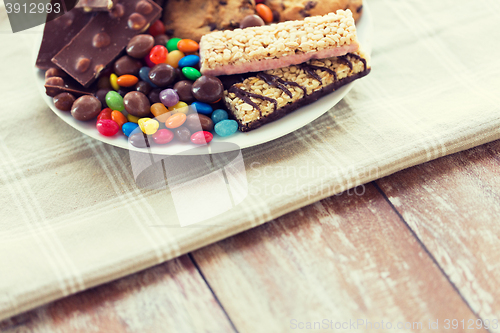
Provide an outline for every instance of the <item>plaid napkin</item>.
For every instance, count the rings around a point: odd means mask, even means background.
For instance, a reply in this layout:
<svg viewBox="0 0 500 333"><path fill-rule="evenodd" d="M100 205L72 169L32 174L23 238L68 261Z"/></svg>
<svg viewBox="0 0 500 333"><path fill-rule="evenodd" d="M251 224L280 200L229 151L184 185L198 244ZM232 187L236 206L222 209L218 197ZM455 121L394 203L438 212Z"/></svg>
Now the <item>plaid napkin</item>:
<svg viewBox="0 0 500 333"><path fill-rule="evenodd" d="M424 1L371 0L370 5L375 27L372 58L372 73L358 82L344 100L316 121L280 139L235 153L219 155L210 160L190 157L171 159L147 155L141 159L126 150L107 145L85 136L64 123L45 105L33 80L33 46L27 33L11 34L4 8L0 8L0 74L1 108L0 145L0 320L50 301L146 268L260 224L331 195L350 189L352 195L363 195L362 184L417 164L500 138L500 113L499 20L500 4L494 0L477 0L473 6L466 0ZM190 165L189 172L182 173L182 166Z"/></svg>

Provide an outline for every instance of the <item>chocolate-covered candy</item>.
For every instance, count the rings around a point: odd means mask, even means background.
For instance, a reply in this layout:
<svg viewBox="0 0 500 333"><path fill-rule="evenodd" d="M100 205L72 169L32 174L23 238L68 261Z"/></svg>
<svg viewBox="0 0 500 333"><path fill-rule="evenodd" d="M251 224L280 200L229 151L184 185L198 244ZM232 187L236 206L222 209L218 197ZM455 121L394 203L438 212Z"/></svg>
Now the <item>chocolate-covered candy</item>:
<svg viewBox="0 0 500 333"><path fill-rule="evenodd" d="M263 19L260 16L256 15L249 15L242 19L240 23L240 28L242 29L250 27L254 27L266 25Z"/></svg>
<svg viewBox="0 0 500 333"><path fill-rule="evenodd" d="M183 142L190 142L191 135L191 131L186 127L185 126L181 126L173 130L174 132L174 136L178 141Z"/></svg>
<svg viewBox="0 0 500 333"><path fill-rule="evenodd" d="M124 96L123 101L126 111L130 114L137 117L142 118L148 116L150 113L150 103L148 97L142 93L137 91L131 91Z"/></svg>
<svg viewBox="0 0 500 333"><path fill-rule="evenodd" d="M64 81L61 77L57 77L53 76L55 77L50 77L46 79L45 84L46 90L46 94L51 97L54 97L62 91L57 87L64 87ZM50 86L52 87L47 87Z"/></svg>
<svg viewBox="0 0 500 333"><path fill-rule="evenodd" d="M175 71L176 75L176 79L179 81L183 80L187 80L187 79L182 72L183 71L179 68L176 68Z"/></svg>
<svg viewBox="0 0 500 333"><path fill-rule="evenodd" d="M151 85L144 81L139 81L135 86L134 88L135 90L144 94L147 96L151 92L152 88Z"/></svg>
<svg viewBox="0 0 500 333"><path fill-rule="evenodd" d="M151 104L160 103L161 103L161 100L159 96L162 89L160 88L156 88L151 91L148 96L149 99Z"/></svg>
<svg viewBox="0 0 500 333"><path fill-rule="evenodd" d="M132 88L126 87L120 87L118 91L117 92L123 97L129 92L133 91L133 86Z"/></svg>
<svg viewBox="0 0 500 333"><path fill-rule="evenodd" d="M132 38L129 42L127 46L126 51L128 55L134 58L141 59L148 55L150 51L155 44L155 39L150 35L145 34L141 34Z"/></svg>
<svg viewBox="0 0 500 333"><path fill-rule="evenodd" d="M154 37L155 43L155 45L159 45L166 46L166 45L170 38L167 35L163 34L159 34Z"/></svg>
<svg viewBox="0 0 500 333"><path fill-rule="evenodd" d="M67 75L65 72L58 68L52 67L53 68L49 68L45 73L45 79L49 78L50 77L62 77L60 78L67 76Z"/></svg>
<svg viewBox="0 0 500 333"><path fill-rule="evenodd" d="M147 136L141 131L137 132L136 132L130 135L128 139L130 144L138 148L144 148L149 147L149 142Z"/></svg>
<svg viewBox="0 0 500 333"><path fill-rule="evenodd" d="M106 100L106 94L112 89L99 89L95 94L96 98L98 98L102 105L105 106L107 105Z"/></svg>
<svg viewBox="0 0 500 333"><path fill-rule="evenodd" d="M149 78L153 84L157 85L158 87L163 88L168 86L174 82L176 77L175 69L169 65L164 63L160 63L151 68L149 74Z"/></svg>
<svg viewBox="0 0 500 333"><path fill-rule="evenodd" d="M115 62L114 67L114 71L117 76L126 75L124 74L129 74L137 76L141 67L142 67L142 63L138 60L133 58L126 55L120 58Z"/></svg>
<svg viewBox="0 0 500 333"><path fill-rule="evenodd" d="M71 109L71 113L74 118L78 120L85 121L90 120L96 117L100 113L101 109L101 103L96 97L88 95L84 95L75 100L73 104Z"/></svg>
<svg viewBox="0 0 500 333"><path fill-rule="evenodd" d="M183 80L176 83L173 88L177 93L179 96L179 100L189 104L195 101L195 99L192 93L192 85L193 85L192 81L188 80Z"/></svg>
<svg viewBox="0 0 500 333"><path fill-rule="evenodd" d="M213 130L214 126L212 119L206 116L201 114L194 113L188 115L184 124L192 133L196 132L201 130L209 132Z"/></svg>
<svg viewBox="0 0 500 333"><path fill-rule="evenodd" d="M193 83L192 87L192 91L193 95L198 101L206 103L212 103L216 102L222 98L224 92L224 88L222 82L217 77L205 75L199 78Z"/></svg>
<svg viewBox="0 0 500 333"><path fill-rule="evenodd" d="M65 92L64 92L55 96L53 99L54 104L56 108L62 111L70 111L75 100L75 98L72 94Z"/></svg>

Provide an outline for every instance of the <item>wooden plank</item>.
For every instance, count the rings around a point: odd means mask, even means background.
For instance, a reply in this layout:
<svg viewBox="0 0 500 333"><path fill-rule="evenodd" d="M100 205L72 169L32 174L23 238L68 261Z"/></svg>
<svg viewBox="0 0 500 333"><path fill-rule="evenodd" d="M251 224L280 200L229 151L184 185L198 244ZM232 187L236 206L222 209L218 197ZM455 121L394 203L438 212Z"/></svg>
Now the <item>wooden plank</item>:
<svg viewBox="0 0 500 333"><path fill-rule="evenodd" d="M500 311L500 152L500 140L491 143L433 161L398 173L392 176L377 181L377 183L411 228L433 256L473 310L484 319L499 319ZM500 332L500 323L495 330L493 326L491 332Z"/></svg>
<svg viewBox="0 0 500 333"><path fill-rule="evenodd" d="M99 287L63 299L0 323L0 331L5 332L104 332L170 332L234 332L229 321L191 261L187 255L147 270Z"/></svg>
<svg viewBox="0 0 500 333"><path fill-rule="evenodd" d="M428 323L438 321L439 331L443 331L444 320L450 318L477 319L409 230L374 186L369 184L362 196L346 194L329 198L254 229L194 252L193 257L239 332L288 332L308 323L317 328L349 324L349 328L343 331L359 332L376 331L374 325L390 324L394 329L398 324L407 325L422 322L422 331L429 331ZM356 322L363 319L363 325L351 326L352 321ZM366 322L372 322L372 330ZM478 333L485 330L472 330Z"/></svg>

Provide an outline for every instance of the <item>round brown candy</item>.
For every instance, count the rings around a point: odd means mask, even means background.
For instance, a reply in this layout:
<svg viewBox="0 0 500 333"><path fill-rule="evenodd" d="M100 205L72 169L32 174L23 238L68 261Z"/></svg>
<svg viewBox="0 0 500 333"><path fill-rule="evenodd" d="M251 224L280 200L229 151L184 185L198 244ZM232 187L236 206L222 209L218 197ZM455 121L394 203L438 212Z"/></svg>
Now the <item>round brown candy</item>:
<svg viewBox="0 0 500 333"><path fill-rule="evenodd" d="M177 93L179 97L179 100L189 104L195 101L195 99L192 93L192 81L188 80L183 80L178 82L174 85L174 89Z"/></svg>
<svg viewBox="0 0 500 333"><path fill-rule="evenodd" d="M126 94L123 99L124 105L127 112L132 115L141 118L148 116L150 113L150 103L148 97L142 93L137 91L131 91Z"/></svg>
<svg viewBox="0 0 500 333"><path fill-rule="evenodd" d="M72 94L65 92L64 92L55 96L53 99L54 104L56 108L62 111L70 111L75 100L75 98Z"/></svg>
<svg viewBox="0 0 500 333"><path fill-rule="evenodd" d="M154 37L155 43L155 45L159 45L166 46L167 42L169 41L169 37L167 35L163 34L159 34Z"/></svg>
<svg viewBox="0 0 500 333"><path fill-rule="evenodd" d="M250 27L254 27L261 26L265 25L265 23L261 17L257 15L247 15L240 23L240 28L242 29Z"/></svg>
<svg viewBox="0 0 500 333"><path fill-rule="evenodd" d="M222 82L217 77L205 75L199 78L193 83L192 88L192 94L198 101L206 103L214 103L221 99L224 92L224 88Z"/></svg>
<svg viewBox="0 0 500 333"><path fill-rule="evenodd" d="M81 121L85 121L90 120L96 117L100 113L101 109L101 103L96 97L88 95L84 95L75 100L72 106L71 111L71 115L76 119Z"/></svg>
<svg viewBox="0 0 500 333"><path fill-rule="evenodd" d="M60 88L54 88L54 86L59 87L63 87L64 85L64 80L60 77L54 77L56 76L47 78L45 82L46 94L51 97L54 97L61 92Z"/></svg>
<svg viewBox="0 0 500 333"><path fill-rule="evenodd" d="M212 119L206 116L201 114L194 113L188 115L184 124L192 133L196 132L201 130L209 132L213 130L214 126Z"/></svg>
<svg viewBox="0 0 500 333"><path fill-rule="evenodd" d="M159 95L162 90L163 89L157 88L155 89L154 89L149 93L148 97L150 101L151 105L157 103L161 103L161 101Z"/></svg>
<svg viewBox="0 0 500 333"><path fill-rule="evenodd" d="M106 100L106 94L112 89L108 89L104 88L102 89L98 89L96 93L95 94L96 98L98 98L102 105L105 106L107 105Z"/></svg>
<svg viewBox="0 0 500 333"><path fill-rule="evenodd" d="M59 68L51 67L53 68L49 68L45 73L45 79L49 78L50 77L65 77L66 75L66 73L60 69Z"/></svg>
<svg viewBox="0 0 500 333"><path fill-rule="evenodd" d="M138 60L125 55L120 58L115 62L114 67L114 71L117 76L121 76L127 74L137 76L141 67L142 67L142 63Z"/></svg>
<svg viewBox="0 0 500 333"><path fill-rule="evenodd" d="M151 50L155 44L155 39L150 35L144 34L140 34L133 37L129 42L127 46L126 51L128 55L134 58L141 59L148 55Z"/></svg>
<svg viewBox="0 0 500 333"><path fill-rule="evenodd" d="M147 96L151 92L152 88L151 85L144 81L140 81L134 86L135 90L144 94Z"/></svg>
<svg viewBox="0 0 500 333"><path fill-rule="evenodd" d="M174 136L178 141L183 142L190 142L191 134L190 130L186 127L185 126L181 126L175 129L174 130Z"/></svg>
<svg viewBox="0 0 500 333"><path fill-rule="evenodd" d="M165 63L161 63L156 65L152 67L149 73L149 77L152 83L156 85L161 88L167 87L175 81L176 76L175 69L171 66Z"/></svg>
<svg viewBox="0 0 500 333"><path fill-rule="evenodd" d="M136 12L140 13L141 14L146 15L150 14L153 10L153 6L148 2L144 0L140 1L139 1L136 6Z"/></svg>
<svg viewBox="0 0 500 333"><path fill-rule="evenodd" d="M176 68L175 70L176 76L176 80L179 81L183 80L187 80L187 79L182 72L183 71L179 68Z"/></svg>

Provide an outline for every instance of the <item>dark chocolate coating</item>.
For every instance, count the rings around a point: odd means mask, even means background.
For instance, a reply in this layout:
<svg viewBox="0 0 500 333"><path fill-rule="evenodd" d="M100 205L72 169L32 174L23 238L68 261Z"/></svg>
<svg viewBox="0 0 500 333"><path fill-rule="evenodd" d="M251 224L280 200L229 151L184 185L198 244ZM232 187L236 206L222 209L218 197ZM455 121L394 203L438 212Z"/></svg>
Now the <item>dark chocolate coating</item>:
<svg viewBox="0 0 500 333"><path fill-rule="evenodd" d="M193 83L192 88L192 94L198 101L206 103L212 103L216 102L222 98L224 92L224 88L222 83L217 77L205 75L199 78Z"/></svg>
<svg viewBox="0 0 500 333"><path fill-rule="evenodd" d="M190 130L186 127L185 126L181 126L173 130L174 134L174 136L178 141L183 142L190 142L191 134Z"/></svg>
<svg viewBox="0 0 500 333"><path fill-rule="evenodd" d="M171 66L165 63L161 63L156 65L152 67L149 73L149 77L152 83L156 85L161 88L167 87L175 81L176 76L175 69Z"/></svg>
<svg viewBox="0 0 500 333"><path fill-rule="evenodd" d="M84 95L75 100L72 106L71 111L72 116L76 119L81 121L85 121L90 120L96 117L100 113L101 109L101 103L96 97L88 95Z"/></svg>
<svg viewBox="0 0 500 333"><path fill-rule="evenodd" d="M152 90L152 88L150 84L144 81L139 81L135 86L134 88L135 90L144 94L147 96L149 95L149 94Z"/></svg>
<svg viewBox="0 0 500 333"><path fill-rule="evenodd" d="M131 91L126 94L123 99L124 105L127 112L132 115L141 118L148 116L150 113L150 103L148 97L142 93L137 91Z"/></svg>
<svg viewBox="0 0 500 333"><path fill-rule="evenodd" d="M166 45L170 38L166 35L165 34L161 34L154 37L155 43L155 45L159 45L166 46Z"/></svg>
<svg viewBox="0 0 500 333"><path fill-rule="evenodd" d="M214 126L212 119L206 116L201 114L194 113L188 115L184 124L192 133L196 132L201 130L209 132L213 130Z"/></svg>
<svg viewBox="0 0 500 333"><path fill-rule="evenodd" d="M126 55L120 58L115 62L114 67L114 71L117 76L126 75L124 74L129 74L137 76L141 67L142 67L142 63L138 60L133 58Z"/></svg>
<svg viewBox="0 0 500 333"><path fill-rule="evenodd" d="M149 93L148 97L150 101L151 105L157 103L161 103L159 96L160 92L164 89L159 88L155 88Z"/></svg>
<svg viewBox="0 0 500 333"><path fill-rule="evenodd" d="M107 105L105 97L106 97L106 94L111 90L109 89L99 89L95 94L96 98L98 98L102 105L105 106Z"/></svg>
<svg viewBox="0 0 500 333"><path fill-rule="evenodd" d="M193 84L192 81L188 80L183 80L176 83L173 88L177 93L179 97L179 100L189 104L195 101L195 99L192 93L192 88Z"/></svg>
<svg viewBox="0 0 500 333"><path fill-rule="evenodd" d="M128 55L134 58L141 59L145 57L150 51L155 44L155 39L150 35L145 34L141 34L132 38L129 42L127 46L126 51Z"/></svg>
<svg viewBox="0 0 500 333"><path fill-rule="evenodd" d="M55 96L53 99L54 104L56 108L62 111L70 111L75 100L75 98L72 94L65 92L64 92Z"/></svg>

